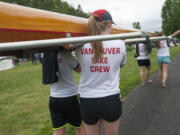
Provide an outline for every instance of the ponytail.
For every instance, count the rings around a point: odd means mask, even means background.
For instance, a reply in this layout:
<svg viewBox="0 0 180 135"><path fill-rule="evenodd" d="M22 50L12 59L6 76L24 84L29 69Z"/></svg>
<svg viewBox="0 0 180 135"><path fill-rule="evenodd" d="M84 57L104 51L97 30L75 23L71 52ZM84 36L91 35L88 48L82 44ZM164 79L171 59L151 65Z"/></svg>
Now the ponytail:
<svg viewBox="0 0 180 135"><path fill-rule="evenodd" d="M106 22L108 21L100 21L100 22L95 20L94 16L90 16L88 23L88 35L93 36L97 35L101 35L102 32L106 30ZM99 59L102 59L103 57L103 46L102 41L99 41L95 42L91 42L91 46L94 52L93 61L94 62L95 62Z"/></svg>

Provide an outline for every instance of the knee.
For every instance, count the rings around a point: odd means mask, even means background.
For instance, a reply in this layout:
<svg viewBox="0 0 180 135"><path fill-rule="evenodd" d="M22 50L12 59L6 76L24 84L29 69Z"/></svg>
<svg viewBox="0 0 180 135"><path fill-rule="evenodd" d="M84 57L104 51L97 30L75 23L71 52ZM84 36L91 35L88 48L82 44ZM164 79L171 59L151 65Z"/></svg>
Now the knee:
<svg viewBox="0 0 180 135"><path fill-rule="evenodd" d="M144 74L144 70L140 70L140 73L143 74Z"/></svg>

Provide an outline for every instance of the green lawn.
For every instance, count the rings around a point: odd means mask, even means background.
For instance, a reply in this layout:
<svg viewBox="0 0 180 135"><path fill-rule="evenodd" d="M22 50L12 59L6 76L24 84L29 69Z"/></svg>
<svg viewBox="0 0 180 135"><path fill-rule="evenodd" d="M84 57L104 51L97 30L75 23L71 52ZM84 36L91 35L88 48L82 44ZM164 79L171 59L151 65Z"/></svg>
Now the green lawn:
<svg viewBox="0 0 180 135"><path fill-rule="evenodd" d="M36 65L38 66L32 65L29 61L28 63L20 64L19 67L10 70L4 71L0 71L0 135L52 135L52 129L49 112L48 108L49 92L49 86L42 85L41 78L41 65ZM128 55L127 63L121 71L120 79L120 84L121 94L123 98L136 87L140 83L139 72L136 59L133 57L134 53L128 51L127 55ZM150 56L152 65L152 73L157 72L158 68L156 61L156 51L155 48ZM172 58L176 56L176 55L180 53L180 47L175 47L170 49ZM73 128L69 127L66 135L73 135L75 132ZM74 73L77 83L79 80L80 74Z"/></svg>

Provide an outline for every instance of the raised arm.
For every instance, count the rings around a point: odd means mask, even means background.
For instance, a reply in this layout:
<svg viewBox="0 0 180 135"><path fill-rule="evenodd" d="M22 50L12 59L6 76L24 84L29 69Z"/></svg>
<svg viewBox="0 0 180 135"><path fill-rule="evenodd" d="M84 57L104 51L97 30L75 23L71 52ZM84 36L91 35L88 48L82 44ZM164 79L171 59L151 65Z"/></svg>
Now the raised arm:
<svg viewBox="0 0 180 135"><path fill-rule="evenodd" d="M180 28L179 30L173 33L172 36L175 37L179 34L180 34Z"/></svg>

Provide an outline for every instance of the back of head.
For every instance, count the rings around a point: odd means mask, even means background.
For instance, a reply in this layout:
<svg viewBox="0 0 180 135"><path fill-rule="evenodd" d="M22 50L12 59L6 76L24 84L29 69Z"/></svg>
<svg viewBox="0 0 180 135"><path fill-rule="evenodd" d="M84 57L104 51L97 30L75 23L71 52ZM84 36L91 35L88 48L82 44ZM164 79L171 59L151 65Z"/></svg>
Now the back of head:
<svg viewBox="0 0 180 135"><path fill-rule="evenodd" d="M103 32L106 31L107 27L107 23L113 23L112 18L109 12L103 9L99 10L97 10L93 12L89 19L88 24L88 35L93 36L98 35L102 35ZM102 41L98 41L100 42L92 42L91 45L94 51L94 61L98 60L96 59L101 59L103 56L103 48Z"/></svg>
<svg viewBox="0 0 180 135"><path fill-rule="evenodd" d="M106 30L106 22L108 21L96 21L96 20L94 16L90 16L88 23L88 35L93 36L97 35L101 35L102 32Z"/></svg>

